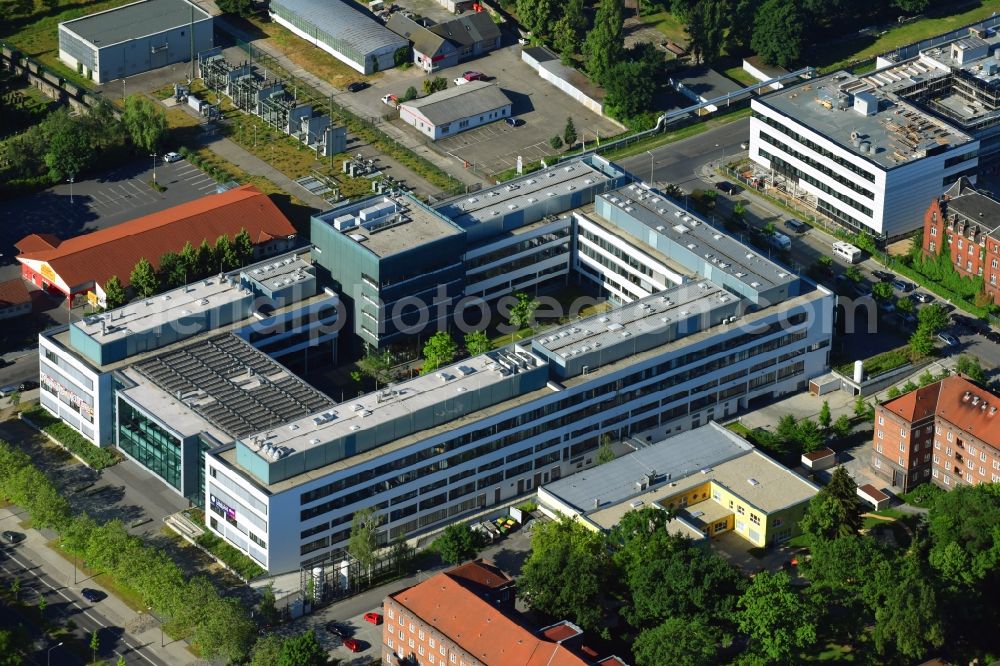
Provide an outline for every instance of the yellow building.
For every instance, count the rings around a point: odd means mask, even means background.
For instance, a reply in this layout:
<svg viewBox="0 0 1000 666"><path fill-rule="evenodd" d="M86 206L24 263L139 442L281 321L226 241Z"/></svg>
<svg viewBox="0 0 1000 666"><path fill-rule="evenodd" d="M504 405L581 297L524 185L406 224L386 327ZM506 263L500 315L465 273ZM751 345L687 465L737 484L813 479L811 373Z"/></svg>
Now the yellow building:
<svg viewBox="0 0 1000 666"><path fill-rule="evenodd" d="M784 541L798 534L798 525L808 502L819 490L817 486L760 452L738 435L712 422L705 426L675 436L621 457L611 462L564 478L539 488L539 507L550 516L566 515L576 517L594 530L611 530L627 511L650 506L677 512L669 526L671 530L697 540L709 538L727 531L734 531L753 545L761 547Z"/></svg>

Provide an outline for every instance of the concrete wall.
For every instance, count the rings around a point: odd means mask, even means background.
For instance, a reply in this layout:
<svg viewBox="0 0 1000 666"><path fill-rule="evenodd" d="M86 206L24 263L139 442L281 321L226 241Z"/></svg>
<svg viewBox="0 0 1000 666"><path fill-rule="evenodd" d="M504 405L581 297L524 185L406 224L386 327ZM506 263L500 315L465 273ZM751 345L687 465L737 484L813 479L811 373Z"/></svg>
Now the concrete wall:
<svg viewBox="0 0 1000 666"><path fill-rule="evenodd" d="M599 115L604 116L602 101L592 98L556 73L545 66L548 63L541 63L526 52L522 51L522 60L536 71L543 80L547 81L588 109Z"/></svg>

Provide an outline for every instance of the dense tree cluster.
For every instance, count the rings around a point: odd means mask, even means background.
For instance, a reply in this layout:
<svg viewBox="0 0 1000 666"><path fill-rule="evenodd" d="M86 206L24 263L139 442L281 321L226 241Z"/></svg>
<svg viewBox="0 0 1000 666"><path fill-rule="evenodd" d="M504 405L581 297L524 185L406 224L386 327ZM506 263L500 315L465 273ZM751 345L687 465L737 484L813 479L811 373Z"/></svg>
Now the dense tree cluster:
<svg viewBox="0 0 1000 666"><path fill-rule="evenodd" d="M84 114L72 115L65 109L56 110L21 134L4 142L0 162L6 164L4 181L27 182L41 181L54 182L78 177L103 162L116 159L131 151L146 154L157 148L166 130L166 120L162 109L144 97L132 96L127 98L120 119L112 105L105 100Z"/></svg>
<svg viewBox="0 0 1000 666"><path fill-rule="evenodd" d="M854 481L839 467L828 484L815 496L801 522L809 552L798 556L802 578L793 579L789 574L760 572L750 580L709 549L667 532L672 513L653 508L629 511L609 534L597 533L570 518L537 526L518 589L529 605L554 617L565 617L590 630L607 634L614 624L632 641L634 663L640 666L719 663L758 664L800 664L828 643L853 646L862 662L895 664L912 663L943 651L960 663L997 652L998 636L986 628L998 626L1000 610L992 601L1000 590L1000 484L960 487L950 493L929 494L929 515L899 520L894 539L867 533ZM746 647L732 641L741 636L747 639Z"/></svg>

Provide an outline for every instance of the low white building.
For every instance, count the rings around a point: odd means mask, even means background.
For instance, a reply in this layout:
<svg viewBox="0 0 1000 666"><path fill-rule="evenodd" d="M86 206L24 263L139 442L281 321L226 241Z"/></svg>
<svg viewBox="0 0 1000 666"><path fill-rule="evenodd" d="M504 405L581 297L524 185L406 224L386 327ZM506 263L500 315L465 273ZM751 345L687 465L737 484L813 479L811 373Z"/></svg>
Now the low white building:
<svg viewBox="0 0 1000 666"><path fill-rule="evenodd" d="M426 97L402 103L399 107L400 118L434 140L452 135L511 116L511 102L495 83L480 81L471 82L432 94Z"/></svg>
<svg viewBox="0 0 1000 666"><path fill-rule="evenodd" d="M978 164L979 141L897 96L888 96L865 80L843 71L799 84L751 101L750 159L774 174L786 178L799 193L814 198L817 211L853 230L865 230L878 238L895 239L921 227L927 202L942 194L949 185L963 175L974 179Z"/></svg>

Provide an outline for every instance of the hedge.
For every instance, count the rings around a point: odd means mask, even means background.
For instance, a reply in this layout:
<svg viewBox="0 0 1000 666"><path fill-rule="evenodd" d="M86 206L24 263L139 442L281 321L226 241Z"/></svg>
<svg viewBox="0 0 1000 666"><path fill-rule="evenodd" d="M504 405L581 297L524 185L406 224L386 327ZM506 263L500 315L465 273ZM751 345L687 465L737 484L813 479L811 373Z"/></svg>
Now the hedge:
<svg viewBox="0 0 1000 666"><path fill-rule="evenodd" d="M222 561L245 580L249 581L266 573L254 560L230 545L216 535L206 531L195 539L197 544Z"/></svg>
<svg viewBox="0 0 1000 666"><path fill-rule="evenodd" d="M60 420L56 418L39 406L35 406L22 412L22 416L59 442L66 449L81 459L92 468L99 470L112 466L120 462L122 458L115 451L97 446L85 438L78 432Z"/></svg>

